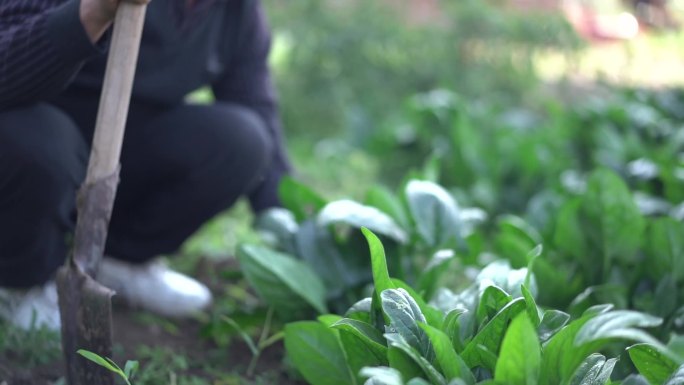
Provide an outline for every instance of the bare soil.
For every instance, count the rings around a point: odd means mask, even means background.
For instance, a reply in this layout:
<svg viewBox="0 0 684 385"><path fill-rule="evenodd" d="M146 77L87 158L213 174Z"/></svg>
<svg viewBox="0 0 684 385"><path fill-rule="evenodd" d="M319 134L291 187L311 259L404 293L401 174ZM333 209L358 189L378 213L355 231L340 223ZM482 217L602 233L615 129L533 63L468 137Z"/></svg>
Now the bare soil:
<svg viewBox="0 0 684 385"><path fill-rule="evenodd" d="M143 312L137 311L115 303L113 319L114 325L114 361L122 365L128 359L140 359L137 355L141 346L160 349L173 355L183 357L189 363L184 370L176 372L176 376L190 375L206 379L209 384L242 385L260 384L300 385L304 383L291 378L283 364L284 349L282 344L275 344L264 351L259 359L254 373L262 378L257 381L244 375L253 356L246 344L237 337L228 347L221 348L208 338L202 337L203 323L197 320L174 320L167 323L156 322ZM29 367L10 351L0 352L0 385L51 385L64 375L63 361L59 358L45 365ZM215 274L204 274L212 270L236 268L229 262L229 266L207 266L205 262L200 264L199 278L210 286L214 291L219 289ZM148 363L144 357L140 363L143 371ZM265 372L268 380L264 380Z"/></svg>

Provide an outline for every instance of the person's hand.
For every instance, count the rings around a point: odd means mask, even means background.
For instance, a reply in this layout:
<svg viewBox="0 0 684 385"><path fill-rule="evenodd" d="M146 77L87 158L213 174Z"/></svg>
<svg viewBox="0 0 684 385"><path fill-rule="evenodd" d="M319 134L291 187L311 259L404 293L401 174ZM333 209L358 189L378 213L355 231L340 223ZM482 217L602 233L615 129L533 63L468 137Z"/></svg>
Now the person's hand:
<svg viewBox="0 0 684 385"><path fill-rule="evenodd" d="M142 4L147 4L151 0L81 0L80 7L80 19L88 36L93 43L97 42L111 24L115 16L118 5L121 1L127 1Z"/></svg>

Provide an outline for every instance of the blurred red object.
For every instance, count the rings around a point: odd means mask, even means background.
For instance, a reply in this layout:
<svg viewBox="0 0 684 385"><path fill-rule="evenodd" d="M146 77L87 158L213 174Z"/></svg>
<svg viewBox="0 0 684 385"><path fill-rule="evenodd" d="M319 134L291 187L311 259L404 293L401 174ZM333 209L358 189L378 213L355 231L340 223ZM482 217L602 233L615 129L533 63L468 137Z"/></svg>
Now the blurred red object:
<svg viewBox="0 0 684 385"><path fill-rule="evenodd" d="M628 40L636 37L640 32L639 22L633 14L627 12L606 15L598 14L591 5L591 1L575 0L508 0L508 5L516 9L525 11L528 10L558 12L563 12L566 16L568 20L581 36L589 40L598 41Z"/></svg>
<svg viewBox="0 0 684 385"><path fill-rule="evenodd" d="M606 15L598 14L590 7L583 5L578 2L574 2L566 1L563 8L567 18L581 36L591 40L605 41L620 40L629 40L638 36L640 29L639 22L633 14L626 12Z"/></svg>

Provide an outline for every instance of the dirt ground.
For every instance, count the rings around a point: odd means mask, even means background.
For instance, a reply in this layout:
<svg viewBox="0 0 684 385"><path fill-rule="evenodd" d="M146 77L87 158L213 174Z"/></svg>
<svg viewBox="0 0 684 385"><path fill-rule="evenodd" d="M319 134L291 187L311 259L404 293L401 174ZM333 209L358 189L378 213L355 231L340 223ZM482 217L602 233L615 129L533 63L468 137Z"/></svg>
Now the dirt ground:
<svg viewBox="0 0 684 385"><path fill-rule="evenodd" d="M157 325L144 325L135 320L134 312L118 308L114 318L116 344L125 350L115 355L114 360L120 364L128 358L134 358L133 352L141 345L157 348L166 348L178 355L187 357L195 362L202 361L206 355L217 350L216 346L199 337L201 325L197 322L190 321L179 324L180 334L170 333ZM0 358L0 385L51 385L64 375L63 361L58 360L49 364L23 370L13 359L10 354ZM259 360L255 372L259 374L268 373L271 378L277 379L277 384L288 385L303 384L290 378L283 368L282 361L284 351L282 345L276 345L265 351ZM240 374L244 374L252 356L248 348L244 343L236 341L227 350L225 367L213 369L235 372L235 377L231 377L231 382L220 381L219 384L250 384L251 380L245 377L240 381ZM174 373L179 376L189 374L212 381L218 381L218 376L196 367L191 367L184 373ZM140 365L145 366L144 360Z"/></svg>
<svg viewBox="0 0 684 385"><path fill-rule="evenodd" d="M284 348L281 342L265 349L259 359L252 379L246 376L247 367L253 357L247 345L240 338L233 338L227 347L220 347L211 339L202 336L207 323L196 320L165 321L145 313L115 303L113 320L114 326L114 361L122 366L127 359L140 359L141 374L152 366L162 375L169 376L169 380L162 382L153 380L145 382L163 385L170 384L182 384L242 385L260 385L264 384L299 385L304 384L292 378L283 364ZM53 385L59 378L64 376L63 362L60 358L46 364L28 368L10 351L0 352L0 385ZM200 279L209 285L215 293L220 292L221 284L217 282L215 274L211 275L205 274L211 270L223 270L236 268L232 262L226 266L209 266L200 263ZM141 347L148 352L141 356ZM201 378L206 381L198 382Z"/></svg>

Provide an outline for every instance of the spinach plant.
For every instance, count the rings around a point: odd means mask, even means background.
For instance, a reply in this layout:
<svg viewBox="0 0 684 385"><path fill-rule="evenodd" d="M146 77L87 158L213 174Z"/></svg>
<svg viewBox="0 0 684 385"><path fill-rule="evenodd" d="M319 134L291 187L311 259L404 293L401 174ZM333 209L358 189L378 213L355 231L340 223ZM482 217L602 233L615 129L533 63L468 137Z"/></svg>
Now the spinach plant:
<svg viewBox="0 0 684 385"><path fill-rule="evenodd" d="M401 280L391 278L387 266L387 260L381 240L368 230L364 230L371 252L374 289L370 297L349 309L344 316L322 315L315 321L302 321L288 324L285 328L285 345L289 359L309 383L314 385L343 384L435 384L446 385L467 384L608 384L617 359L602 356L602 349L619 341L634 341L648 344L669 355L675 356L670 350L641 329L657 327L663 322L660 318L629 310L614 310L611 305L593 306L575 319L558 310L540 310L526 284L533 282L529 272L523 269L518 275L498 266L483 274L470 289L435 303L427 303L422 296ZM496 285L496 278L502 279L519 293L513 294Z"/></svg>
<svg viewBox="0 0 684 385"><path fill-rule="evenodd" d="M326 303L341 312L362 297L372 277L367 245L360 229L364 226L378 234L393 253L388 265L393 275L413 284L427 298L431 298L438 288L441 277L455 258L457 252L466 250L467 244L465 240L485 214L479 210L461 208L449 192L435 183L421 180L409 180L406 184L401 198L380 186L369 191L365 204L350 200L325 201L305 186L287 179L281 187L281 193L286 209L273 209L258 219L257 227L276 250L265 246L243 245L237 255L245 275L258 293L281 315L286 314L292 319L298 316L301 309L315 309L319 314L326 313Z"/></svg>

